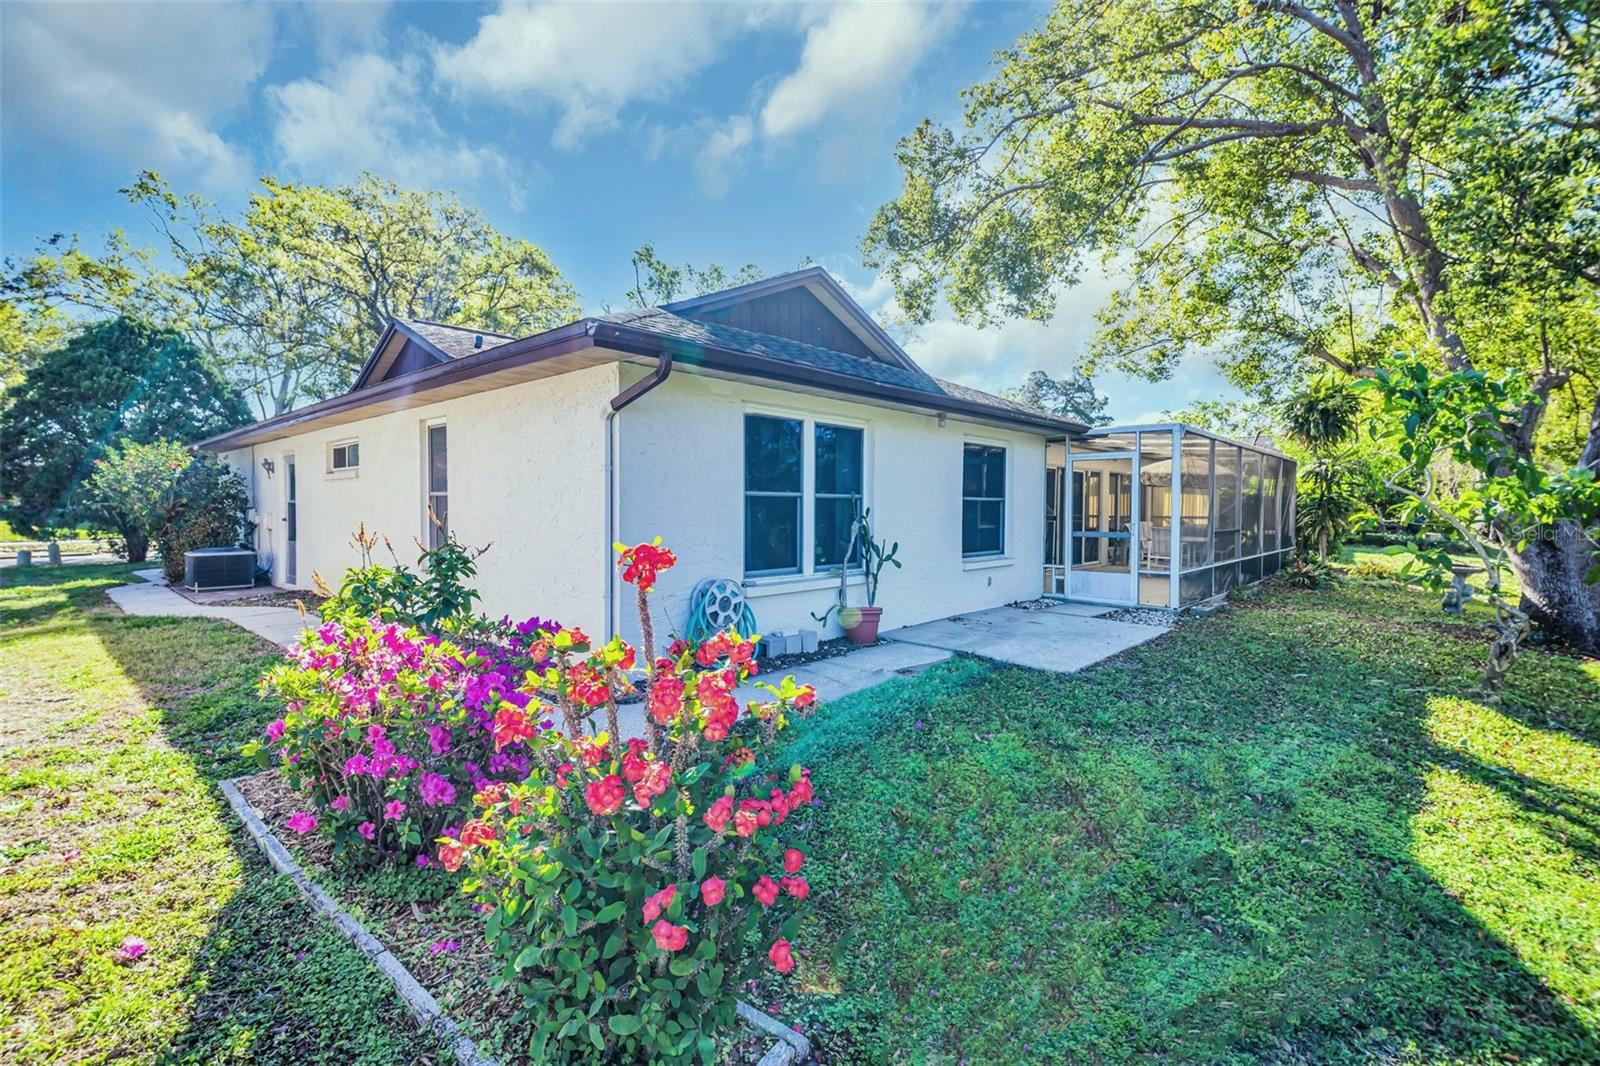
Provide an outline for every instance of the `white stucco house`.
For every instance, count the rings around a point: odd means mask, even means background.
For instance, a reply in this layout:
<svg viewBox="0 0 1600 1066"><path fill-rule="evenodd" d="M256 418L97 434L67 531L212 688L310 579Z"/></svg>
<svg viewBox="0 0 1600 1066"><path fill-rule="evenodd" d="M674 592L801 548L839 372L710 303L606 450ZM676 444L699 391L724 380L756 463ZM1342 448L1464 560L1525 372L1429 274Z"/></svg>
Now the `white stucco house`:
<svg viewBox="0 0 1600 1066"><path fill-rule="evenodd" d="M902 569L886 569L879 598L886 629L1050 594L1107 603L1178 607L1274 572L1292 547L1293 463L1277 453L1172 425L1096 429L926 374L823 269L811 268L661 307L595 316L524 338L419 321L393 321L348 393L204 441L247 479L259 552L279 585L309 588L314 573L333 586L357 559L350 537L359 524L389 537L407 563L437 531L428 518L430 507L466 545L493 545L479 561L479 586L487 613L552 617L597 635L633 634L632 605L613 566L612 544L662 537L681 561L660 583L656 606L669 628L682 627L691 591L704 578L740 581L763 632L809 629L835 598L853 514L868 506L878 535L899 542ZM861 576L849 574L849 595L859 603Z"/></svg>

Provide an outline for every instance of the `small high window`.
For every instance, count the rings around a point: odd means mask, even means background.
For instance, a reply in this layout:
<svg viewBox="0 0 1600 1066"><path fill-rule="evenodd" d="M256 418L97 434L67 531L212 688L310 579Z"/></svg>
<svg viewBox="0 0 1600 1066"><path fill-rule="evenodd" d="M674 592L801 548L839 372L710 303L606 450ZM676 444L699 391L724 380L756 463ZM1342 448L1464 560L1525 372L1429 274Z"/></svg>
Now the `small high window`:
<svg viewBox="0 0 1600 1066"><path fill-rule="evenodd" d="M339 471L354 470L359 467L359 443L353 441L335 445L331 448L329 467L331 471Z"/></svg>
<svg viewBox="0 0 1600 1066"><path fill-rule="evenodd" d="M972 443L964 445L963 468L962 529L962 550L964 556L1000 555L1004 552L1005 486L1006 455L1003 447Z"/></svg>

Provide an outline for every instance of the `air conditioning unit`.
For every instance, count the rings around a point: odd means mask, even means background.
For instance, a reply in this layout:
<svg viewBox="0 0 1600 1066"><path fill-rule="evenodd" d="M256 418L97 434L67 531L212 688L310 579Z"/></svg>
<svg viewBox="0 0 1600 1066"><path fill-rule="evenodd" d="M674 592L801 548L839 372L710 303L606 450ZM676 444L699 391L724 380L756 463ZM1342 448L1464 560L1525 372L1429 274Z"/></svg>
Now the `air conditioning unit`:
<svg viewBox="0 0 1600 1066"><path fill-rule="evenodd" d="M256 553L250 549L233 548L207 548L186 552L184 586L195 591L254 587Z"/></svg>

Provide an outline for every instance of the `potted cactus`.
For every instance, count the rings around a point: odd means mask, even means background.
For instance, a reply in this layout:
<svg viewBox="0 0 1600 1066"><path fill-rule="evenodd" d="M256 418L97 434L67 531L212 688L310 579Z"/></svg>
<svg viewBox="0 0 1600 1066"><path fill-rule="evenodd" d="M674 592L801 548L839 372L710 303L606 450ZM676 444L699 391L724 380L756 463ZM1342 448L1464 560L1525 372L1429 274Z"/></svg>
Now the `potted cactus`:
<svg viewBox="0 0 1600 1066"><path fill-rule="evenodd" d="M851 641L861 647L877 643L882 608L875 604L882 570L888 565L900 568L901 564L896 557L899 545L875 540L873 536L869 509L861 514L854 527L847 559L855 557L858 547L865 580L866 604L862 606L848 606L846 596L848 568L841 569L838 601L821 616L811 616L824 625L834 611L838 611L840 624Z"/></svg>

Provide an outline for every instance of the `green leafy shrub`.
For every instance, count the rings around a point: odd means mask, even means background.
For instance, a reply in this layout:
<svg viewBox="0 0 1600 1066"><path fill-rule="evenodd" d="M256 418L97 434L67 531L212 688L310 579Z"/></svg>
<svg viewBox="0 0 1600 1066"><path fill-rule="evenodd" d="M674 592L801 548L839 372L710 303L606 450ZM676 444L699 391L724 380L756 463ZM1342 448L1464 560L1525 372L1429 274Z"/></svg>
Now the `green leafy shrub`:
<svg viewBox="0 0 1600 1066"><path fill-rule="evenodd" d="M1314 589L1330 583L1334 578L1333 567L1313 556L1299 555L1280 573L1280 580L1289 587L1303 589Z"/></svg>
<svg viewBox="0 0 1600 1066"><path fill-rule="evenodd" d="M167 521L177 502L177 485L195 457L186 446L177 441L163 440L145 443L129 440L110 448L105 457L96 460L86 486L89 503L117 533L122 542L121 552L131 562L145 562L151 535Z"/></svg>
<svg viewBox="0 0 1600 1066"><path fill-rule="evenodd" d="M507 629L497 642L458 643L391 622L357 617L331 620L302 636L285 661L263 677L262 689L284 701L284 714L267 726L265 738L246 745L245 754L267 766L275 757L289 785L306 796L309 809L294 812L287 827L300 834L318 830L332 839L336 853L360 860L420 860L434 838L461 825L473 793L498 781L521 780L530 771L530 756L519 741L497 743L491 732L494 713L501 704L526 704L529 699L516 691L527 671L547 665L543 642L529 635L540 620Z"/></svg>
<svg viewBox="0 0 1600 1066"><path fill-rule="evenodd" d="M799 906L809 895L802 852L781 845L779 831L813 801L809 776L797 763L780 777L758 773L756 749L770 745L789 716L811 705L815 694L786 678L742 715L732 692L755 672L755 638L725 631L698 645L678 641L659 659L654 655L646 593L674 556L657 544L623 551L624 578L638 587L647 687L648 737L621 742L615 702L634 689L635 650L618 638L597 649L576 629L550 635L552 665L526 679L539 703L523 708L503 704L493 720L497 744L517 740L534 744L534 766L525 783L485 788L476 798L480 815L440 842L439 859L449 869L467 868L465 887L484 906L490 946L503 965L498 985L515 992L531 1062L667 1063L716 1061L718 1035L735 1027L738 988L763 965L791 973ZM556 719L558 729L540 730L540 716ZM609 729L597 730L594 719L603 709Z"/></svg>
<svg viewBox="0 0 1600 1066"><path fill-rule="evenodd" d="M487 549L470 550L449 535L437 548L421 550L416 571L400 563L387 539L367 533L363 524L351 538L361 557L361 564L347 572L338 592L329 592L319 575L314 575L315 586L329 597L319 610L322 618L368 618L418 627L429 632L460 631L466 627L487 625L472 612L481 595L468 583L476 576L476 559ZM394 563L384 566L373 561L374 551L381 539Z"/></svg>
<svg viewBox="0 0 1600 1066"><path fill-rule="evenodd" d="M181 584L184 574L184 555L187 551L208 547L233 547L243 543L247 534L246 511L248 504L244 480L221 460L211 455L198 455L182 471L170 490L171 503L151 536L161 553L163 574L171 584Z"/></svg>
<svg viewBox="0 0 1600 1066"><path fill-rule="evenodd" d="M1381 581L1394 583L1403 581L1402 568L1388 565L1376 558L1364 557L1355 560L1348 569L1349 576L1359 579Z"/></svg>
<svg viewBox="0 0 1600 1066"><path fill-rule="evenodd" d="M336 852L361 860L420 860L436 836L459 829L473 793L496 782L524 779L531 760L520 739L497 743L490 730L500 705L526 706L531 697L518 691L527 672L548 666L547 642L562 626L540 619L492 622L469 612L478 594L464 583L475 573L474 554L452 540L422 555L423 573L371 563L377 540L362 528L354 535L364 563L348 571L340 589L321 606L322 626L304 633L283 662L262 678L262 689L280 699L285 710L245 752L264 766L277 759L290 786L306 795L308 810L296 811L289 829L331 836Z"/></svg>

